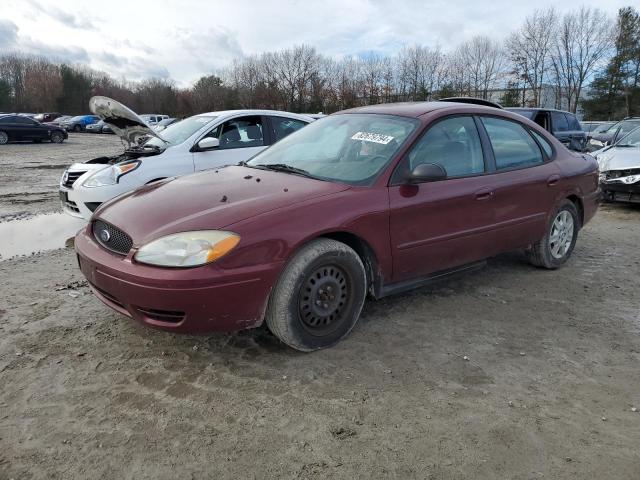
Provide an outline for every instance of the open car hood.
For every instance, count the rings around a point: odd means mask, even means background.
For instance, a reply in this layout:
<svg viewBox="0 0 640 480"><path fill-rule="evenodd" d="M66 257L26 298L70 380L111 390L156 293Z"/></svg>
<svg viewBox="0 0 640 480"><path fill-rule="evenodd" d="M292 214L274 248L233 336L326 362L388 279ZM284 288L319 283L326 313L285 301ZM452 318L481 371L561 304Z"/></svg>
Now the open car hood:
<svg viewBox="0 0 640 480"><path fill-rule="evenodd" d="M102 96L93 96L89 102L89 107L92 113L101 118L113 131L117 135L130 145L138 146L138 139L147 136L151 136L156 137L164 141L164 139L159 135L134 112L124 105L110 98Z"/></svg>

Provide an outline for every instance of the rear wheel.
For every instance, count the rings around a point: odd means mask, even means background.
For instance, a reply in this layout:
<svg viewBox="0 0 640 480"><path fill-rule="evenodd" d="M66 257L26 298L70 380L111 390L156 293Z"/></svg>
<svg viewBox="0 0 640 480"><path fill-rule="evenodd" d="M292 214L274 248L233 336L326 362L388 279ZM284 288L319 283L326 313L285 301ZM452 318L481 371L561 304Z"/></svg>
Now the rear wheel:
<svg viewBox="0 0 640 480"><path fill-rule="evenodd" d="M317 239L304 247L289 261L271 294L266 314L266 323L270 330L283 342L293 348L302 351L311 351L332 346L347 335L358 320L366 295L366 274L363 264L356 252L345 244L329 239Z"/></svg>
<svg viewBox="0 0 640 480"><path fill-rule="evenodd" d="M50 138L52 143L62 143L64 140L64 135L60 132L56 131L52 133Z"/></svg>
<svg viewBox="0 0 640 480"><path fill-rule="evenodd" d="M8 134L6 132L2 131L0 131L0 144L7 144L9 140Z"/></svg>
<svg viewBox="0 0 640 480"><path fill-rule="evenodd" d="M528 256L530 261L533 265L549 269L554 269L558 268L566 262L570 257L575 246L576 241L580 224L577 210L574 204L569 200L564 200L555 211L552 217L545 236L539 241L534 244L528 252Z"/></svg>

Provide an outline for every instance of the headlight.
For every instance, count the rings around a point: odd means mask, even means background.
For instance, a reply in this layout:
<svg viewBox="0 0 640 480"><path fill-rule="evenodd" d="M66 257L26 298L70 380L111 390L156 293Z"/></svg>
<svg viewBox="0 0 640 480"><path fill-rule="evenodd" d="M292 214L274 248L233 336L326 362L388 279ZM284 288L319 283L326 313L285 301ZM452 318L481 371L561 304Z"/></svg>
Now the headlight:
<svg viewBox="0 0 640 480"><path fill-rule="evenodd" d="M120 177L136 169L142 162L138 160L133 161L123 162L100 170L93 174L84 181L82 185L90 188L111 185L118 183Z"/></svg>
<svg viewBox="0 0 640 480"><path fill-rule="evenodd" d="M602 141L595 139L591 138L589 142L590 144L595 146L604 147L605 145Z"/></svg>
<svg viewBox="0 0 640 480"><path fill-rule="evenodd" d="M632 176L628 176L621 179L623 183L628 184L632 184L637 182L640 181L640 175L630 175Z"/></svg>
<svg viewBox="0 0 640 480"><path fill-rule="evenodd" d="M189 267L207 264L220 258L232 250L240 242L240 237L235 233L224 231L194 231L190 232L183 232L166 236L153 241L141 247L136 253L134 257L137 262L153 265L168 267Z"/></svg>

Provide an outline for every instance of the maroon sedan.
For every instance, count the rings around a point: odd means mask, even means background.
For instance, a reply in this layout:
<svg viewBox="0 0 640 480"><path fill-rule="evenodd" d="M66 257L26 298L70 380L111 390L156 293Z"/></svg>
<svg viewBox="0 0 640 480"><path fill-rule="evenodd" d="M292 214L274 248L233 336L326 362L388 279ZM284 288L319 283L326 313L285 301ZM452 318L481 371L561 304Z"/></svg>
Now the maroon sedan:
<svg viewBox="0 0 640 480"><path fill-rule="evenodd" d="M525 248L533 265L553 269L565 263L573 251L580 228L595 215L599 198L597 164L591 156L571 153L541 127L519 115L484 106L442 102L380 105L349 110L324 118L291 135L241 165L157 182L115 199L97 210L87 228L78 233L75 243L81 268L98 298L117 311L147 325L175 332L227 331L256 327L263 323L288 346L308 351L333 345L350 332L357 321L367 294L379 299L476 266L484 259L506 251Z"/></svg>

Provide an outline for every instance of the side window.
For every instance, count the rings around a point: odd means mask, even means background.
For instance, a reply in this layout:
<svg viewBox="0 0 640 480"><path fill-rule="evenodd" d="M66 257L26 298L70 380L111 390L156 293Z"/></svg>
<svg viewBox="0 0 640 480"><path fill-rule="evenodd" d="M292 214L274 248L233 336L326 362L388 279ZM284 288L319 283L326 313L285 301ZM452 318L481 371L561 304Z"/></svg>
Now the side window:
<svg viewBox="0 0 640 480"><path fill-rule="evenodd" d="M3 117L1 118L0 119L0 124L6 124L11 123L12 119L12 117Z"/></svg>
<svg viewBox="0 0 640 480"><path fill-rule="evenodd" d="M444 168L448 177L457 177L482 173L485 169L483 155L480 138L473 118L465 116L449 118L439 121L429 128L412 148L408 155L409 168L410 172L418 165L428 163L438 164Z"/></svg>
<svg viewBox="0 0 640 480"><path fill-rule="evenodd" d="M574 131L581 131L583 130L580 124L575 116L571 114L565 114L566 118L567 118L568 126L569 130Z"/></svg>
<svg viewBox="0 0 640 480"><path fill-rule="evenodd" d="M522 167L532 166L543 163L542 152L532 137L520 124L513 121L504 120L492 117L483 117L482 121L490 140L493 150L497 169L523 168Z"/></svg>
<svg viewBox="0 0 640 480"><path fill-rule="evenodd" d="M36 123L35 122L28 118L20 116L16 116L15 118L14 116L14 123L16 123L24 125L33 125Z"/></svg>
<svg viewBox="0 0 640 480"><path fill-rule="evenodd" d="M531 131L532 134L543 148L548 158L551 158L553 154L553 150L549 142L544 138L540 135L534 131Z"/></svg>
<svg viewBox="0 0 640 480"><path fill-rule="evenodd" d="M221 133L219 138L220 142L220 149L242 148L264 146L263 131L263 127L260 116L247 116L233 119L226 122L222 125Z"/></svg>
<svg viewBox="0 0 640 480"><path fill-rule="evenodd" d="M565 132L569 130L568 122L565 116L562 112L557 112L553 111L555 112L551 112L553 131L556 132Z"/></svg>
<svg viewBox="0 0 640 480"><path fill-rule="evenodd" d="M272 130L274 141L277 141L283 138L307 125L307 123L300 120L285 117L271 116L270 118L272 126Z"/></svg>

